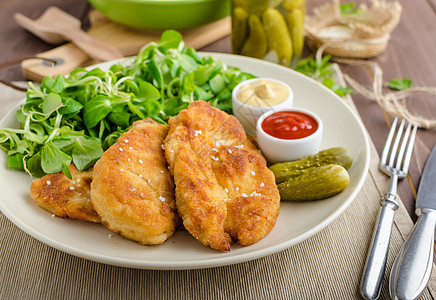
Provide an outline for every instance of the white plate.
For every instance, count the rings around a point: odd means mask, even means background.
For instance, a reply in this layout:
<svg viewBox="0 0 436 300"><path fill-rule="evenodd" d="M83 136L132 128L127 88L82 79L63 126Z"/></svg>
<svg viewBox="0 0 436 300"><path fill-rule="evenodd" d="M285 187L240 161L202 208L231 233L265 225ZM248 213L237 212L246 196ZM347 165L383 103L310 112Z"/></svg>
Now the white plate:
<svg viewBox="0 0 436 300"><path fill-rule="evenodd" d="M15 224L29 235L55 248L79 257L103 263L127 267L150 269L191 269L213 267L233 264L255 259L283 250L301 242L323 229L341 214L353 201L364 183L369 165L369 144L366 131L360 120L338 96L318 83L290 69L263 61L229 54L204 53L201 55L213 55L229 65L239 67L244 71L259 76L279 79L289 84L294 92L294 106L308 109L319 115L324 123L324 135L321 149L340 145L350 150L355 161L349 170L351 180L349 186L340 194L327 200L304 203L282 203L280 213L275 227L268 235L258 242L250 246L233 245L229 253L220 252L203 246L185 231L179 231L163 244L158 246L143 246L108 231L102 225L55 217L35 204L28 193L32 179L22 171L7 169L7 155L1 150L0 157L0 195L0 209ZM14 108L0 123L0 128L16 126ZM109 62L98 65L103 68L108 68L114 62Z"/></svg>

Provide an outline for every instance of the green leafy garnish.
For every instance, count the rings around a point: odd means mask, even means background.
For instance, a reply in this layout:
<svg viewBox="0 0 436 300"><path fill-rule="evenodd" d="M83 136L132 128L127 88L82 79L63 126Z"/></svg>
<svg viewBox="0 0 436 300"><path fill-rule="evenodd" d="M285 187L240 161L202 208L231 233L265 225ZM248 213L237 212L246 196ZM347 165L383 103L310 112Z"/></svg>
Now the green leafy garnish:
<svg viewBox="0 0 436 300"><path fill-rule="evenodd" d="M334 92L338 95L340 96L344 96L346 95L354 92L354 90L348 87L344 87L337 84L336 84L332 78L327 77L323 79L322 84L333 91Z"/></svg>
<svg viewBox="0 0 436 300"><path fill-rule="evenodd" d="M353 2L348 2L346 3L341 3L339 6L339 8L340 14L345 15L354 15L359 13L362 11L360 7L355 4L357 3Z"/></svg>
<svg viewBox="0 0 436 300"><path fill-rule="evenodd" d="M103 153L102 149L97 141L89 139L82 137L78 137L75 141L75 145L73 149L72 154L73 161L77 168L81 170L87 169L95 163L100 157Z"/></svg>
<svg viewBox="0 0 436 300"><path fill-rule="evenodd" d="M41 150L41 164L42 168L45 173L56 173L61 171L64 164L68 166L71 162L71 157L56 147L52 142L49 142L43 146Z"/></svg>
<svg viewBox="0 0 436 300"><path fill-rule="evenodd" d="M18 110L16 114L20 127L0 129L0 147L8 153L8 164L10 168L23 169L37 178L49 173L54 173L62 171L70 177L68 166L72 161L79 171L89 168L116 139L129 128L134 121L149 117L163 124L195 100L204 100L228 113L232 113L231 91L237 84L254 76L227 65L214 57L200 57L193 48L185 46L181 34L173 30L163 32L160 42L152 42L144 46L134 58L128 62L112 65L107 72L97 68L90 70L79 68L71 72L68 77L60 76L56 78L46 77L38 88L30 82L26 101Z"/></svg>
<svg viewBox="0 0 436 300"><path fill-rule="evenodd" d="M72 175L68 167L64 162L62 165L62 171L67 178L71 180L72 180Z"/></svg>
<svg viewBox="0 0 436 300"><path fill-rule="evenodd" d="M295 70L320 82L325 86L333 91L340 96L344 96L347 94L353 93L355 91L353 89L336 84L331 76L336 72L331 68L332 64L330 61L331 57L330 55L326 55L319 61L310 56L297 62Z"/></svg>
<svg viewBox="0 0 436 300"><path fill-rule="evenodd" d="M310 56L297 62L297 65L295 66L295 70L308 76L316 80L318 80L323 78L329 76L335 72L334 70L330 68L332 64L331 65L330 60L331 56L327 55L322 58L322 61L318 61L312 56Z"/></svg>
<svg viewBox="0 0 436 300"><path fill-rule="evenodd" d="M408 78L404 78L398 79L400 78L393 78L395 79L391 79L388 84L388 87L395 90L403 90L408 89L410 88L412 84L412 80Z"/></svg>

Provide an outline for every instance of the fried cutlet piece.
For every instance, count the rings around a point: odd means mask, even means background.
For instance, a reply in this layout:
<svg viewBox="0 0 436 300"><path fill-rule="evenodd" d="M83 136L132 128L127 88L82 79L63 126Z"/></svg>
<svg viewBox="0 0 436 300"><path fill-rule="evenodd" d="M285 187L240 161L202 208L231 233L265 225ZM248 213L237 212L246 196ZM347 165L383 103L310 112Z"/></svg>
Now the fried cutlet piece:
<svg viewBox="0 0 436 300"><path fill-rule="evenodd" d="M103 225L109 229L141 244L161 244L174 233L178 218L174 198L174 183L164 156L163 142L168 130L168 125L160 124L149 118L134 123L130 130L121 135L116 142L108 149L104 153L94 166L94 173L91 188L91 200L96 210L101 217Z"/></svg>
<svg viewBox="0 0 436 300"><path fill-rule="evenodd" d="M30 193L35 202L40 206L59 217L66 217L93 222L100 222L100 217L94 209L91 202L90 183L91 185L93 171L92 167L84 171L78 171L73 163L68 166L72 177L70 181L62 172L53 174L49 174L35 180L31 185L31 189Z"/></svg>
<svg viewBox="0 0 436 300"><path fill-rule="evenodd" d="M248 140L243 128L237 119L203 101L195 101L177 115L169 120L170 129L165 141L165 154L176 184L176 202L179 213L187 230L204 245L220 250L229 251L231 242L236 241L242 245L249 245L259 240L272 230L279 213L280 203L280 198L273 174L268 168L265 160L252 143Z"/></svg>

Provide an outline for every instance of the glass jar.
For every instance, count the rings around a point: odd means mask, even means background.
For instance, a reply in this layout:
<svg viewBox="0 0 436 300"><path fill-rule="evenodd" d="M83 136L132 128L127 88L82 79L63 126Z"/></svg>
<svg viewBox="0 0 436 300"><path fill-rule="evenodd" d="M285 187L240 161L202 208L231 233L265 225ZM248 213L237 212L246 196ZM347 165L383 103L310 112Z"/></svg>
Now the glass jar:
<svg viewBox="0 0 436 300"><path fill-rule="evenodd" d="M304 19L306 8L306 0L232 0L232 53L244 55L267 60L286 66L291 66L301 55L304 44Z"/></svg>

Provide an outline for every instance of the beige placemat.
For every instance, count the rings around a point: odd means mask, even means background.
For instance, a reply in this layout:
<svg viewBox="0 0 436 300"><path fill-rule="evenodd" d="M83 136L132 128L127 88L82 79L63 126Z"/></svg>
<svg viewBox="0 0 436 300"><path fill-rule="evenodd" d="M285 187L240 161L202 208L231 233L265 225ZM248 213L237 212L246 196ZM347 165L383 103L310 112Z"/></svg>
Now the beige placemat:
<svg viewBox="0 0 436 300"><path fill-rule="evenodd" d="M263 258L230 266L198 270L174 271L162 271L131 269L106 265L82 259L54 249L25 234L0 213L0 299L164 299L340 299L359 299L358 287L364 262L379 208L378 200L387 183L387 177L378 171L378 155L371 141L371 163L369 175L361 192L347 210L329 226L309 239L282 252ZM396 214L388 260L387 270L380 299L388 299L387 279L394 259L407 235L411 231L413 223L402 205ZM0 86L0 116L2 116L24 97L24 93L20 93L5 86ZM429 284L421 299L433 299L436 295L436 275L434 271ZM352 99L344 99L355 109Z"/></svg>

